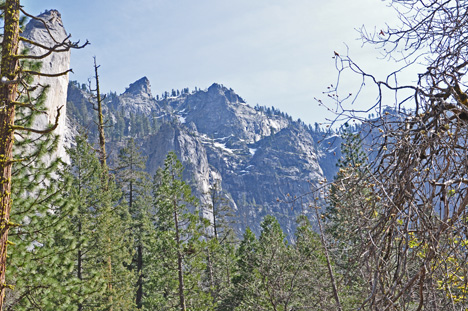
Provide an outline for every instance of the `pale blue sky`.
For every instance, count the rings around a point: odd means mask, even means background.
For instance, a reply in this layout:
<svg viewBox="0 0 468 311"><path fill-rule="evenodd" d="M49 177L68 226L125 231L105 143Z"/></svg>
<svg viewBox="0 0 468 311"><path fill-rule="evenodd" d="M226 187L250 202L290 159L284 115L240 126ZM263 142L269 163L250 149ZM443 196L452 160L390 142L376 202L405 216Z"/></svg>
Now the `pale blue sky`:
<svg viewBox="0 0 468 311"><path fill-rule="evenodd" d="M113 91L121 94L129 84L146 75L151 82L153 95L174 89L191 88L206 88L216 82L232 88L251 105L275 106L297 118L310 123L323 121L325 117L331 117L324 108L319 107L313 97L323 98L322 93L330 83L335 83L336 75L334 68L333 52L346 53L345 42L350 48L350 54L372 70L380 70L387 66L385 62L375 60L379 55L372 47L362 48L355 29L364 24L370 28L381 27L394 17L393 10L379 0L233 0L229 1L211 0L39 0L22 0L26 11L36 15L47 9L59 9L66 29L72 35L74 40L88 40L92 43L87 49L72 52L72 65L74 72L70 79L85 83L93 73L92 56L96 56L100 65L101 87L104 92Z"/></svg>

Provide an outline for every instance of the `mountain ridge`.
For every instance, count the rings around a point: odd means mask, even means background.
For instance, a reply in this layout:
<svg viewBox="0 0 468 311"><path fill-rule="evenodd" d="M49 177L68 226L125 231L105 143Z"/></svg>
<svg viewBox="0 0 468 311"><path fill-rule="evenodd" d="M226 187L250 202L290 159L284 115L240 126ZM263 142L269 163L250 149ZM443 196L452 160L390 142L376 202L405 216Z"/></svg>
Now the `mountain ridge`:
<svg viewBox="0 0 468 311"><path fill-rule="evenodd" d="M336 171L337 154L330 156L326 139L323 144L325 133L290 117L276 109L249 105L233 90L215 82L205 90L173 92L158 99L151 95L149 79L144 77L131 84L124 93L107 97L104 110L114 126L109 131L108 148L114 155L127 136L134 138L147 159L147 171L153 175L162 164L165 156L169 151L175 151L186 168L184 178L189 181L203 207L212 203L208 194L210 186L218 180L240 222L239 231L248 226L258 233L262 216L269 214L276 215L286 232L293 233L295 226L295 217L302 213L308 213L304 202L313 198L303 198L303 207L286 202L295 196L299 197L308 193L324 179L333 177ZM70 119L77 125L92 124L93 112L86 101L88 90L73 81L69 86ZM211 218L206 207L202 212L206 217ZM87 117L77 115L86 111Z"/></svg>

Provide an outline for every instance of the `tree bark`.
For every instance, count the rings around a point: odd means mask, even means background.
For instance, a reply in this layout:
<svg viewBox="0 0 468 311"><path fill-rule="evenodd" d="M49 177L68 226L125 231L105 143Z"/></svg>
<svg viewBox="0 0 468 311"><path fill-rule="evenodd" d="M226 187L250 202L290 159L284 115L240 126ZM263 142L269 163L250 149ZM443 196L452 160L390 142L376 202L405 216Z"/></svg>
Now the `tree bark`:
<svg viewBox="0 0 468 311"><path fill-rule="evenodd" d="M107 167L106 161L107 157L105 144L105 140L104 125L102 109L102 101L100 91L98 71L99 66L97 66L96 59L95 57L94 59L95 78L96 82L96 92L98 119L99 140L100 148L100 159L102 167L105 168Z"/></svg>
<svg viewBox="0 0 468 311"><path fill-rule="evenodd" d="M96 62L96 58L94 57L95 80L96 84L97 113L98 115L99 144L100 146L99 154L102 170L102 181L103 191L108 191L108 187L107 176L108 172L107 165L107 155L105 145L106 144L105 137L103 116L102 109L102 101L100 91L98 69L99 67ZM113 311L113 280L112 270L111 245L111 239L112 238L108 237L108 255L107 259L108 279L108 284L107 286L109 294L109 298L108 296L110 306L109 311Z"/></svg>
<svg viewBox="0 0 468 311"><path fill-rule="evenodd" d="M0 297L0 311L3 309L6 285L6 276L8 233L11 225L10 221L11 201L11 188L12 154L14 138L14 131L11 127L14 125L15 113L15 107L14 103L18 96L18 86L17 82L0 84L0 170L1 174L0 179L0 214L1 218L0 227L0 284L1 288ZM6 0L4 6L4 32L1 56L1 75L10 81L16 81L18 76L19 67L19 63L17 58L19 42L19 12L20 4L19 0Z"/></svg>
<svg viewBox="0 0 468 311"><path fill-rule="evenodd" d="M333 270L331 264L330 258L328 253L328 249L326 245L323 232L319 215L317 207L315 210L320 234L321 241L323 248L327 264L327 266L331 283L333 292L333 295L336 302L336 306L337 310L342 311L342 308L335 280Z"/></svg>
<svg viewBox="0 0 468 311"><path fill-rule="evenodd" d="M138 276L137 287L136 304L138 309L141 309L142 307L143 285L143 270L142 272L143 266L142 244L139 244L137 250L137 274Z"/></svg>
<svg viewBox="0 0 468 311"><path fill-rule="evenodd" d="M174 216L176 235L177 252L178 268L179 291L179 293L180 307L181 311L186 311L185 298L184 293L184 289L183 266L183 260L181 251L179 229L179 224L177 208L177 203L174 199L173 205L174 203Z"/></svg>
<svg viewBox="0 0 468 311"><path fill-rule="evenodd" d="M81 250L82 244L81 246L82 229L82 225L80 219L78 225L78 229L79 235L78 233L79 238L78 245L78 249L77 268L77 276L81 283L82 279L83 281L82 270L82 257L83 255ZM78 311L82 311L83 309L83 305L84 304L80 303L78 305ZM80 293L81 291L81 285L80 287Z"/></svg>

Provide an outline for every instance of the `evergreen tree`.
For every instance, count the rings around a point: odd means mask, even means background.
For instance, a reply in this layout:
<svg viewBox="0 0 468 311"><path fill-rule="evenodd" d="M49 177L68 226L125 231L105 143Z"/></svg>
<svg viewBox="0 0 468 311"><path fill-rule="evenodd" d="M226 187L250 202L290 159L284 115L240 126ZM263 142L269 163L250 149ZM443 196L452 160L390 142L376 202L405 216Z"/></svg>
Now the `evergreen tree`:
<svg viewBox="0 0 468 311"><path fill-rule="evenodd" d="M203 281L206 287L210 289L210 293L213 299L213 303L218 305L218 309L222 308L221 303L228 295L232 286L231 278L235 267L235 249L237 241L232 227L233 217L232 209L226 196L220 188L220 183L218 180L210 186L209 194L212 202L207 207L211 212L213 220L209 227L205 229L207 245L205 249L206 255L206 271Z"/></svg>
<svg viewBox="0 0 468 311"><path fill-rule="evenodd" d="M148 244L151 244L151 238L154 237L154 228L151 224L151 220L153 211L151 207L151 188L148 181L148 175L145 171L145 163L146 159L142 157L136 145L134 139L128 139L125 147L120 150L117 163L117 179L127 201L132 220L132 229L134 240L133 242L135 253L132 266L137 278L135 303L140 310L143 302L143 287L144 277L143 272L145 264L143 253L147 251Z"/></svg>
<svg viewBox="0 0 468 311"><path fill-rule="evenodd" d="M200 285L202 274L206 267L204 261L203 250L205 242L201 240L203 226L197 213L188 212L188 207L195 207L196 199L192 196L190 188L182 179L183 166L172 151L166 158L164 167L155 177L155 205L156 209L155 220L156 238L148 255L152 256L146 261L153 264L147 268L145 275L149 278L144 291L147 295L144 299L145 307L152 310L178 309L183 311L188 310L212 310L212 300L209 294L203 291Z"/></svg>
<svg viewBox="0 0 468 311"><path fill-rule="evenodd" d="M298 219L298 229L295 244L289 244L275 217L268 215L264 219L261 225L262 231L258 241L250 230L246 230L238 251L238 255L236 272L233 278L233 286L231 293L221 306L220 310L299 310L303 309L310 310L336 310L332 297L331 285L327 273L327 264L318 235L313 230L307 218L303 216Z"/></svg>
<svg viewBox="0 0 468 311"><path fill-rule="evenodd" d="M14 226L10 219L12 203L12 175L14 159L14 148L15 133L26 135L28 133L45 134L50 132L57 127L60 113L60 108L57 112L55 124L45 129L36 129L24 126L18 121L17 110L21 108L26 115L37 114L40 110L35 107L34 99L44 93L39 90L34 95L31 91L38 88L31 87L32 76L44 76L44 74L29 65L31 60L39 60L58 51L62 52L81 47L67 39L51 48L43 47L45 51L43 55L29 56L26 50L20 51L20 40L36 46L41 44L21 37L21 21L25 21L20 16L20 0L5 0L0 7L2 12L3 26L0 71L2 75L2 82L0 86L0 101L2 105L0 112L0 185L0 212L1 216L0 233L0 286L0 310L3 309L6 285L7 251L9 229ZM51 75L56 76L65 75L68 71ZM43 27L48 27L46 22Z"/></svg>
<svg viewBox="0 0 468 311"><path fill-rule="evenodd" d="M362 276L359 272L359 264L360 248L369 236L363 224L373 220L378 214L378 199L372 190L372 185L369 181L369 170L367 162L367 156L362 149L362 141L359 133L355 133L347 126L341 135L343 141L341 146L342 158L338 161L339 171L330 189L329 203L327 207L327 215L326 230L335 246L332 254L338 270L338 274L343 276L340 282L342 288L355 293L347 293L348 297L359 297L359 293L363 286Z"/></svg>
<svg viewBox="0 0 468 311"><path fill-rule="evenodd" d="M333 285L329 275L327 259L320 237L313 229L308 218L304 215L298 217L297 222L298 226L295 236L294 255L291 260L294 264L293 272L290 279L294 281L290 283L289 292L290 306L297 309L306 308L309 310L339 310L341 303L338 307L334 298ZM329 263L334 267L334 262ZM347 308L344 310L351 310Z"/></svg>
<svg viewBox="0 0 468 311"><path fill-rule="evenodd" d="M28 161L21 161L15 166L12 174L13 178L12 197L17 205L11 219L15 226L10 233L12 248L9 258L11 262L7 270L8 274L7 282L13 286L7 292L4 306L4 310L53 310L73 310L73 297L79 288L79 282L69 275L74 267L73 253L77 244L72 232L72 224L69 219L76 214L76 209L72 201L62 194L70 190L70 180L63 172L63 163L58 159L53 159L50 163L43 157L56 147L57 138L50 135L36 140L36 148L32 149L28 138L16 143L16 151L21 151L21 157L30 156Z"/></svg>
<svg viewBox="0 0 468 311"><path fill-rule="evenodd" d="M210 187L209 194L212 203L207 206L211 213L213 218L213 223L211 224L212 232L212 237L222 243L226 240L232 240L234 237L234 231L232 227L233 223L234 214L232 208L226 195L221 189L221 185L219 180L216 180Z"/></svg>
<svg viewBox="0 0 468 311"><path fill-rule="evenodd" d="M255 288L260 285L255 274L256 268L258 264L256 254L258 247L258 241L256 238L254 233L247 227L242 237L243 238L237 251L237 256L235 273L233 275L232 280L233 286L230 294L223 302L221 310L235 310L251 297L253 297L255 293Z"/></svg>
<svg viewBox="0 0 468 311"><path fill-rule="evenodd" d="M69 151L72 163L70 174L73 176L73 185L70 197L77 204L78 213L71 219L76 226L74 232L75 238L78 244L76 254L76 264L74 273L81 283L81 287L76 302L78 310L131 310L133 306L132 292L134 278L132 272L128 269L132 260L131 235L129 231L130 216L126 207L121 204L121 194L111 176L102 165L90 146L83 137L76 137L77 147Z"/></svg>
<svg viewBox="0 0 468 311"><path fill-rule="evenodd" d="M249 255L254 257L246 261L246 257L241 259L239 268L248 267L250 281L235 284L243 288L244 294L239 304L235 310L256 310L260 309L283 310L288 310L289 293L288 286L292 280L291 275L294 271L293 255L293 251L286 241L286 237L281 229L279 224L275 217L267 215L264 219L261 225L262 231L260 237L253 250L249 249L250 253L242 254L242 256Z"/></svg>

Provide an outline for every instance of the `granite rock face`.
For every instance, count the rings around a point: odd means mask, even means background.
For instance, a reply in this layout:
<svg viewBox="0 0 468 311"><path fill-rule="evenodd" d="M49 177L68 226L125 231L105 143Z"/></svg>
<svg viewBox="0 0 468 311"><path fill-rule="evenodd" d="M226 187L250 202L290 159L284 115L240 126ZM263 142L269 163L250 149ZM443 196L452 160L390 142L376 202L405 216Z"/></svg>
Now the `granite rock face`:
<svg viewBox="0 0 468 311"><path fill-rule="evenodd" d="M159 114L161 110L158 103L151 93L151 86L149 81L145 76L130 85L124 93L117 97L113 98L109 105L115 109L120 109L124 112L127 117L131 114L141 114L150 115L153 113Z"/></svg>
<svg viewBox="0 0 468 311"><path fill-rule="evenodd" d="M273 214L278 218L284 230L289 234L294 232L296 216L309 212L308 204L317 194L310 193L324 178L331 179L336 171L336 162L339 156L339 137L331 137L291 118L278 110L262 107L252 107L231 89L215 83L205 90L188 91L164 96L160 99L153 96L149 80L144 77L133 83L121 95L111 94L105 98L104 109L106 117L113 126L108 132L108 153L115 156L127 137L134 137L147 159L147 170L152 175L161 167L168 152L175 151L185 167L184 177L200 200L203 216L212 219L208 207L212 202L208 192L211 184L219 182L226 198L235 211L239 230L248 226L259 233L259 225L264 215ZM44 128L55 120L57 109L61 107L61 115L56 133L61 136L57 156L66 159L65 146L72 143L79 127L89 131L91 139L96 131L90 93L86 86L74 82L68 84L68 74L57 78L40 77L34 82L50 86L46 104L48 113L36 121L35 128ZM39 16L47 25L52 34L52 39L41 21L31 20L22 35L46 46L52 46L68 38L59 12L50 9ZM68 71L70 62L70 52L53 54L42 60L42 72L55 73ZM38 47L26 45L32 55L42 55L45 51ZM144 130L150 126L153 130Z"/></svg>
<svg viewBox="0 0 468 311"><path fill-rule="evenodd" d="M284 118L272 116L268 117L263 113L256 110L245 103L245 101L232 90L215 83L209 87L207 91L200 91L195 93L180 100L174 100L169 104L184 118L187 123L193 122L197 128L199 132L214 138L233 137L248 144L256 142L265 137L286 127L289 123Z"/></svg>
<svg viewBox="0 0 468 311"><path fill-rule="evenodd" d="M57 77L50 77L40 76L35 78L34 84L39 84L44 86L48 85L47 96L46 100L47 114L38 116L35 121L33 127L39 129L44 129L50 124L54 124L58 110L61 106L60 112L60 116L57 128L54 133L60 136L56 156L67 160L67 156L65 151L66 137L70 137L69 129L66 125L66 111L67 91L69 79L68 74ZM44 23L38 20L31 19L26 26L22 36L33 41L38 42L47 47L52 47L61 42L67 39L68 35L63 25L60 13L56 10L48 10L38 16ZM41 60L41 72L48 74L55 74L67 71L70 67L70 51L65 52L53 53ZM26 43L23 47L27 49L29 55L42 55L46 53L46 50L40 47ZM44 22L47 25L46 29Z"/></svg>
<svg viewBox="0 0 468 311"><path fill-rule="evenodd" d="M210 185L219 181L227 199L235 211L237 218L239 231L248 226L259 233L259 225L264 215L271 214L276 215L287 234L293 234L297 215L310 212L308 204L317 194L310 193L324 178L331 179L336 171L337 153L332 147L339 146L339 141L332 145L324 133L315 131L309 126L292 119L278 110L262 107L251 107L231 89L215 83L207 89L187 92L157 100L152 96L148 79L142 78L129 86L123 94L109 98L106 107L109 119L116 121L120 111L129 111L133 115L143 116L158 124L157 131L146 135L133 134L147 160L147 170L152 175L162 166L168 151L175 151L185 167L184 177L200 200L204 216L208 219L212 218L206 205L212 204L208 193ZM86 90L80 89L78 83L71 83L69 87L69 103L75 107L71 111L81 114L86 105ZM109 139L109 147L114 154L123 143L125 136L115 140ZM124 128L134 127L135 117L125 118ZM76 120L78 116L70 114L71 120Z"/></svg>

